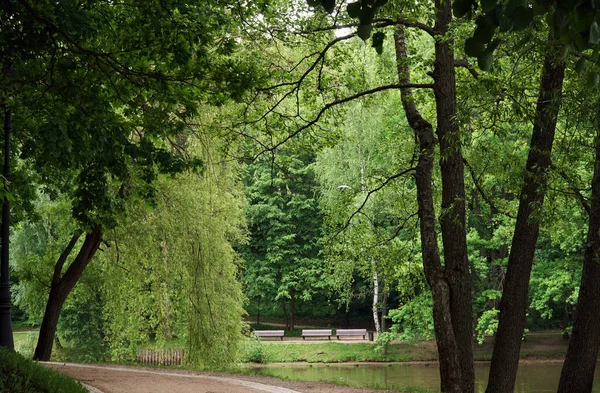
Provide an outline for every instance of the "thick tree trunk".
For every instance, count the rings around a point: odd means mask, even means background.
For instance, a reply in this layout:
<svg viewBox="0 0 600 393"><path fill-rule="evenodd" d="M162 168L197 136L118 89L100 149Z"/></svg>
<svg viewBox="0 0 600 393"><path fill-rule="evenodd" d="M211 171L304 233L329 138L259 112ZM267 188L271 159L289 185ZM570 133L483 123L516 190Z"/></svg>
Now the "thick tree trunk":
<svg viewBox="0 0 600 393"><path fill-rule="evenodd" d="M525 327L529 280L539 231L539 220L534 216L540 210L543 203L548 174L551 164L551 155L561 98L564 75L564 61L562 57L562 46L551 38L543 67L532 137L527 162L524 183L522 187L518 213L506 274L503 285L503 292L500 307L499 323L491 363L487 393L513 393L517 372L522 335Z"/></svg>
<svg viewBox="0 0 600 393"><path fill-rule="evenodd" d="M459 358L459 351L452 324L452 320L450 312L450 290L441 264L437 239L435 212L433 198L432 179L435 151L435 141L433 127L428 121L421 116L414 102L411 89L403 88L401 92L402 104L409 124L414 131L418 144L419 156L415 176L419 211L421 246L424 270L426 278L432 290L434 327L440 365L441 391L448 393L464 393ZM395 42L399 81L402 84L410 83L410 71L407 63L408 59L403 28L399 28L395 35Z"/></svg>
<svg viewBox="0 0 600 393"><path fill-rule="evenodd" d="M434 93L436 102L437 122L437 133L440 146L440 165L442 181L442 210L440 216L440 221L444 250L445 274L450 292L450 307L451 321L457 344L461 373L462 393L472 393L474 389L474 372L472 346L473 334L472 311L472 277L470 273L466 240L466 227L464 169L459 126L457 122L455 66L453 47L455 42L448 36L449 27L452 17L452 3L447 0L436 0L437 18L435 28L440 38L436 39L434 69Z"/></svg>
<svg viewBox="0 0 600 393"><path fill-rule="evenodd" d="M56 265L50 291L49 297L40 330L37 344L33 358L36 360L46 361L50 359L57 326L62 306L69 294L76 284L99 247L102 237L102 226L97 224L91 233L87 234L85 240L73 262L72 262L63 276L61 277L62 266L78 240L79 234L74 235L69 244L59 258Z"/></svg>
<svg viewBox="0 0 600 393"><path fill-rule="evenodd" d="M592 391L594 376L600 345L600 131L595 138L595 147L596 153L594 171L592 182L592 197L588 231L584 257L584 264L574 325L559 384L558 393L588 393ZM598 118L600 128L600 112Z"/></svg>

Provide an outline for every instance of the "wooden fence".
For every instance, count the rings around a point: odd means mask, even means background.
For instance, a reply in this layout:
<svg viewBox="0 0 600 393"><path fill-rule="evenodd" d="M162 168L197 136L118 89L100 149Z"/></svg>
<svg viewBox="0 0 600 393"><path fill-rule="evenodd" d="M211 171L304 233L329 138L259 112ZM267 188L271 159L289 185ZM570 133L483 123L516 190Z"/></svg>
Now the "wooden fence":
<svg viewBox="0 0 600 393"><path fill-rule="evenodd" d="M139 349L137 355L136 362L140 364L151 365L181 365L182 360L185 355L185 351L182 349L161 349L157 350L143 349Z"/></svg>

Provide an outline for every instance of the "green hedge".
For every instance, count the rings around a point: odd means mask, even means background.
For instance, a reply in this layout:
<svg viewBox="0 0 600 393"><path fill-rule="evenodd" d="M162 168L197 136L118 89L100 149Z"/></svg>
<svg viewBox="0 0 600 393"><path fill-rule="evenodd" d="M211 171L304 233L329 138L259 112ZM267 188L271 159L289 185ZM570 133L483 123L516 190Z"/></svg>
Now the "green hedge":
<svg viewBox="0 0 600 393"><path fill-rule="evenodd" d="M8 351L5 347L0 347L0 392L25 393L87 393L87 390L81 385L68 377L28 359L17 353Z"/></svg>

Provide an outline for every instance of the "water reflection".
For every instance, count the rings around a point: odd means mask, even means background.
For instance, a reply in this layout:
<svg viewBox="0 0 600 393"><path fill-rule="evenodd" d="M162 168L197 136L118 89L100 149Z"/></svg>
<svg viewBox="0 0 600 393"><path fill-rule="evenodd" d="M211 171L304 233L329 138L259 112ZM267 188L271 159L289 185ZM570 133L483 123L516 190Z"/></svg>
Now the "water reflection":
<svg viewBox="0 0 600 393"><path fill-rule="evenodd" d="M439 387L439 372L436 364L420 364L416 365L398 364L341 364L315 365L283 364L254 368L257 374L297 380L334 382L356 386L362 386L411 390L410 387L416 387L430 389L436 391ZM556 392L560 375L562 363L542 363L520 364L514 393L537 393ZM476 382L476 393L484 393L488 378L489 364L477 364L475 368ZM600 372L596 372L593 393L600 393Z"/></svg>

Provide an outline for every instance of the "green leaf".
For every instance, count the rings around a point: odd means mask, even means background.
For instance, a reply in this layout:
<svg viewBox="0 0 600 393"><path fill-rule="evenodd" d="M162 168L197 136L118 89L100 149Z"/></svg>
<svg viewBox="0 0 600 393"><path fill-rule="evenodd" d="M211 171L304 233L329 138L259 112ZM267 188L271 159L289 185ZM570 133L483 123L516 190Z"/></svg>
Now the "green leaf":
<svg viewBox="0 0 600 393"><path fill-rule="evenodd" d="M485 50L487 52L494 52L500 44L501 42L501 40L497 38L498 39L494 39L490 44L489 43Z"/></svg>
<svg viewBox="0 0 600 393"><path fill-rule="evenodd" d="M579 75L581 76L584 70L586 61L584 58L580 58L577 62L575 66L575 72Z"/></svg>
<svg viewBox="0 0 600 393"><path fill-rule="evenodd" d="M589 43L594 44L598 44L600 41L600 33L598 25L596 21L595 21L591 24L589 34Z"/></svg>
<svg viewBox="0 0 600 393"><path fill-rule="evenodd" d="M361 6L360 2L354 2L347 5L347 12L350 17L354 19L358 18L360 14Z"/></svg>
<svg viewBox="0 0 600 393"><path fill-rule="evenodd" d="M599 81L600 79L600 75L597 73L599 72L589 72L587 76L587 83L588 87L592 88L598 86Z"/></svg>
<svg viewBox="0 0 600 393"><path fill-rule="evenodd" d="M514 14L513 19L513 24L512 29L515 31L519 31L528 28L533 20L534 14L534 10L529 7L517 7Z"/></svg>
<svg viewBox="0 0 600 393"><path fill-rule="evenodd" d="M375 14L375 9L367 5L363 7L362 7L359 14L359 20L361 25L364 25L371 24L374 18Z"/></svg>
<svg viewBox="0 0 600 393"><path fill-rule="evenodd" d="M480 69L484 71L488 71L491 69L493 62L494 58L493 53L492 51L486 51L486 52L482 54L477 57L478 61L478 65Z"/></svg>
<svg viewBox="0 0 600 393"><path fill-rule="evenodd" d="M496 27L486 18L482 16L477 18L476 24L477 22L477 27L474 32L473 38L479 42L484 44L490 42L493 38Z"/></svg>
<svg viewBox="0 0 600 393"><path fill-rule="evenodd" d="M334 11L335 7L335 0L320 0L322 5L327 13L331 13Z"/></svg>
<svg viewBox="0 0 600 393"><path fill-rule="evenodd" d="M477 40L471 37L465 41L465 52L468 56L473 57L477 57L485 51L485 45Z"/></svg>
<svg viewBox="0 0 600 393"><path fill-rule="evenodd" d="M481 5L484 12L488 12L494 9L496 5L496 0L481 0Z"/></svg>
<svg viewBox="0 0 600 393"><path fill-rule="evenodd" d="M464 17L465 16L472 10L475 5L475 0L457 0L453 3L452 7L455 17L460 18Z"/></svg>
<svg viewBox="0 0 600 393"><path fill-rule="evenodd" d="M375 32L377 33L373 34L372 41L372 47L376 48L382 46L384 41L385 35L385 33L381 32Z"/></svg>
<svg viewBox="0 0 600 393"><path fill-rule="evenodd" d="M372 29L372 25L368 24L369 25L359 25L357 31L357 35L364 41L365 41L370 37Z"/></svg>

